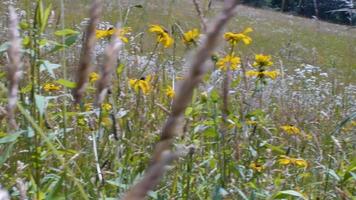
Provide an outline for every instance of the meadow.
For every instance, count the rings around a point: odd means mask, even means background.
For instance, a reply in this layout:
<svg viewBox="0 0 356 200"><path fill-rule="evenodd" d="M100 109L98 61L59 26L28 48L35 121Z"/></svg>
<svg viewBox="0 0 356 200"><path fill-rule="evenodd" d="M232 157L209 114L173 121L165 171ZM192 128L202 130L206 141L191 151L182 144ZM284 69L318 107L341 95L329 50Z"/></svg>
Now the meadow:
<svg viewBox="0 0 356 200"><path fill-rule="evenodd" d="M354 28L238 5L232 18L232 10L222 2L176 0L98 1L81 0L71 1L22 0L1 2L0 13L5 18L0 20L0 199L121 199L130 200L147 198L152 199L241 199L245 200L264 199L356 199L356 32Z"/></svg>

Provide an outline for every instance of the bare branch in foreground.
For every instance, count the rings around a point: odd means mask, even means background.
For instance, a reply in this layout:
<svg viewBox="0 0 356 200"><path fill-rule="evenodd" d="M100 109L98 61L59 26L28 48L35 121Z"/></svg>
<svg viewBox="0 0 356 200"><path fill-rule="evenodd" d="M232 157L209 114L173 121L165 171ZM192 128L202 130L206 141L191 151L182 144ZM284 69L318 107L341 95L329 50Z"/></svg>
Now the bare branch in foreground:
<svg viewBox="0 0 356 200"><path fill-rule="evenodd" d="M177 93L172 105L172 112L163 128L160 140L156 146L150 167L146 171L143 179L130 190L123 199L126 200L141 200L145 198L148 191L152 190L158 183L164 172L164 166L170 164L173 159L165 160L165 152L169 152L176 134L176 129L182 117L185 110L191 101L194 88L202 81L203 76L207 70L204 64L210 57L213 51L217 45L218 39L223 28L231 17L233 16L235 8L239 2L238 0L225 0L225 7L223 11L208 30L207 35L201 46L197 51L190 64L190 71L187 75Z"/></svg>
<svg viewBox="0 0 356 200"><path fill-rule="evenodd" d="M92 54L95 46L96 38L96 27L99 22L99 19L102 12L102 4L101 0L93 0L93 2L90 11L90 18L89 23L87 27L86 33L86 37L82 50L79 67L76 76L77 85L73 92L73 94L76 103L79 103L84 95L88 81L88 78L90 73L92 69L92 63L91 65L92 58Z"/></svg>
<svg viewBox="0 0 356 200"><path fill-rule="evenodd" d="M21 76L21 55L20 51L21 49L21 45L20 34L18 28L18 18L15 11L13 7L9 6L9 26L10 46L8 50L9 59L8 72L9 88L8 93L8 97L7 114L9 122L11 129L17 129L17 124L15 118L15 112L17 99L18 87Z"/></svg>

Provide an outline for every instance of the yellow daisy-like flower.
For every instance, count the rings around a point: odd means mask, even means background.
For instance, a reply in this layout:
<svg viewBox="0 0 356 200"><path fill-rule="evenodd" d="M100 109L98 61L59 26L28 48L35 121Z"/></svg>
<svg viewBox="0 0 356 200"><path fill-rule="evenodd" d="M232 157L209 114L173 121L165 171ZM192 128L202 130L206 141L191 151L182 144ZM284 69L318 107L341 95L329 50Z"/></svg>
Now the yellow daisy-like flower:
<svg viewBox="0 0 356 200"><path fill-rule="evenodd" d="M298 167L307 168L308 166L308 162L306 160L299 158L293 158L286 156L280 156L280 160L279 158L278 163L281 165L294 165Z"/></svg>
<svg viewBox="0 0 356 200"><path fill-rule="evenodd" d="M266 78L264 77L272 78L270 79L275 80L279 74L279 72L277 71L262 71L264 72L253 71L251 70L246 72L246 76L251 77Z"/></svg>
<svg viewBox="0 0 356 200"><path fill-rule="evenodd" d="M89 75L89 80L91 83L96 82L99 78L99 77L98 73L94 72L91 72Z"/></svg>
<svg viewBox="0 0 356 200"><path fill-rule="evenodd" d="M258 54L256 55L255 56L255 60L253 64L254 67L261 67L268 66L266 67L273 65L273 62L271 61L271 57L270 55Z"/></svg>
<svg viewBox="0 0 356 200"><path fill-rule="evenodd" d="M85 106L84 107L85 111L87 111L87 112L93 109L93 104L91 103L87 103L83 105Z"/></svg>
<svg viewBox="0 0 356 200"><path fill-rule="evenodd" d="M187 32L183 34L183 41L186 45L195 44L196 44L197 40L199 39L200 33L198 29L192 29L194 30L187 31Z"/></svg>
<svg viewBox="0 0 356 200"><path fill-rule="evenodd" d="M250 164L249 167L255 171L260 172L262 172L265 168L263 165L256 162L254 162Z"/></svg>
<svg viewBox="0 0 356 200"><path fill-rule="evenodd" d="M173 98L175 96L175 92L173 88L170 86L169 85L166 89L166 96L170 98Z"/></svg>
<svg viewBox="0 0 356 200"><path fill-rule="evenodd" d="M222 70L226 71L228 66L229 66L231 70L237 70L241 62L240 58L233 55L227 55L226 57L222 58L219 59L216 64L220 70Z"/></svg>
<svg viewBox="0 0 356 200"><path fill-rule="evenodd" d="M174 42L174 40L162 26L158 25L150 25L149 32L156 33L157 37L157 42L162 44L165 48L169 48Z"/></svg>
<svg viewBox="0 0 356 200"><path fill-rule="evenodd" d="M129 85L137 92L142 91L143 94L148 94L151 90L150 79L151 81L151 76L147 76L146 78L142 78L138 80L139 79L130 79L129 81Z"/></svg>
<svg viewBox="0 0 356 200"><path fill-rule="evenodd" d="M118 32L118 36L124 43L128 43L129 40L127 36L130 34L132 29L129 27L124 27L126 28L122 28L118 30L111 28L107 30L96 30L96 38L99 39L110 37L117 31Z"/></svg>
<svg viewBox="0 0 356 200"><path fill-rule="evenodd" d="M59 85L52 83L45 83L43 87L44 91L48 92L52 92L57 91L61 89L60 85Z"/></svg>
<svg viewBox="0 0 356 200"><path fill-rule="evenodd" d="M111 110L112 109L112 105L108 103L104 103L103 105L102 103L102 109L107 112Z"/></svg>
<svg viewBox="0 0 356 200"><path fill-rule="evenodd" d="M292 134L290 135L294 134L296 135L301 133L300 129L292 125L286 125L279 127L285 132L288 134Z"/></svg>
<svg viewBox="0 0 356 200"><path fill-rule="evenodd" d="M230 43L232 46L236 45L242 41L245 45L249 45L252 41L252 38L247 35L249 33L253 31L253 29L249 27L244 30L244 31L240 33L228 32L224 34L224 39Z"/></svg>

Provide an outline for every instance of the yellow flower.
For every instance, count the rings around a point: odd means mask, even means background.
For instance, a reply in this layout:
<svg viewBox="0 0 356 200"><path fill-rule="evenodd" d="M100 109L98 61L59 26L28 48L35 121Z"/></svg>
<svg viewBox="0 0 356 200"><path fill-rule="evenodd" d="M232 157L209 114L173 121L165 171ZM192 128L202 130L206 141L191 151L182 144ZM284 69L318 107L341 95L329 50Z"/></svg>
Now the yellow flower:
<svg viewBox="0 0 356 200"><path fill-rule="evenodd" d="M246 74L246 76L251 77L265 78L266 77L271 78L272 80L276 79L279 74L279 72L277 71L265 71L261 72L255 71L247 71Z"/></svg>
<svg viewBox="0 0 356 200"><path fill-rule="evenodd" d="M127 37L130 33L131 32L131 28L129 27L124 27L126 28L122 28L118 30L111 28L107 30L96 30L96 38L99 39L110 37L117 31L118 32L118 36L123 42L128 43L128 41L129 41Z"/></svg>
<svg viewBox="0 0 356 200"><path fill-rule="evenodd" d="M250 38L247 34L253 31L252 28L249 27L244 30L244 31L240 33L228 32L224 34L224 39L230 43L232 45L236 45L240 42L242 41L245 45L249 45L252 41L251 36Z"/></svg>
<svg viewBox="0 0 356 200"><path fill-rule="evenodd" d="M45 83L43 87L43 89L47 92L52 92L60 90L62 88L58 85L53 83Z"/></svg>
<svg viewBox="0 0 356 200"><path fill-rule="evenodd" d="M195 44L196 44L197 40L199 39L200 33L198 29L194 29L192 30L191 30L183 34L183 41L186 45Z"/></svg>
<svg viewBox="0 0 356 200"><path fill-rule="evenodd" d="M307 168L308 166L308 162L306 160L299 158L293 158L286 156L281 156L279 160L278 161L279 164L282 165L294 165L298 167Z"/></svg>
<svg viewBox="0 0 356 200"><path fill-rule="evenodd" d="M286 125L279 127L285 132L288 134L296 134L296 135L301 133L300 129L292 125Z"/></svg>
<svg viewBox="0 0 356 200"><path fill-rule="evenodd" d="M251 163L249 167L255 171L260 172L262 172L265 168L263 165L256 162L252 162L254 163Z"/></svg>
<svg viewBox="0 0 356 200"><path fill-rule="evenodd" d="M246 123L247 125L254 126L258 125L258 122L254 120L247 120Z"/></svg>
<svg viewBox="0 0 356 200"><path fill-rule="evenodd" d="M226 71L228 66L229 66L231 70L237 70L241 62L239 57L237 57L233 55L227 55L226 57L222 58L219 59L216 64L220 70L224 70Z"/></svg>
<svg viewBox="0 0 356 200"><path fill-rule="evenodd" d="M173 98L175 96L175 92L173 88L170 86L169 85L166 89L166 96L170 98Z"/></svg>
<svg viewBox="0 0 356 200"><path fill-rule="evenodd" d="M274 65L273 64L272 60L271 62L271 57L270 55L258 54L256 55L255 56L255 62L253 64L254 67L261 67Z"/></svg>
<svg viewBox="0 0 356 200"><path fill-rule="evenodd" d="M104 103L103 105L102 103L102 109L107 112L111 110L112 109L112 105L108 103Z"/></svg>
<svg viewBox="0 0 356 200"><path fill-rule="evenodd" d="M99 77L98 73L94 72L91 72L89 75L89 80L91 83L96 82L99 78Z"/></svg>
<svg viewBox="0 0 356 200"><path fill-rule="evenodd" d="M144 93L142 94L148 94L150 92L151 88L150 82L151 78L151 76L147 76L146 78L142 78L138 80L139 79L130 79L129 81L129 85L137 92L141 91L140 90Z"/></svg>
<svg viewBox="0 0 356 200"><path fill-rule="evenodd" d="M87 103L83 105L85 106L84 107L85 111L87 111L87 112L93 109L93 104L91 103Z"/></svg>
<svg viewBox="0 0 356 200"><path fill-rule="evenodd" d="M149 32L156 33L157 37L157 39L156 39L158 43L162 43L162 45L166 48L170 47L174 42L174 40L168 33L164 28L159 25L150 25Z"/></svg>
<svg viewBox="0 0 356 200"><path fill-rule="evenodd" d="M82 116L80 116L77 120L78 127L79 126L81 126L82 127L87 125L87 120Z"/></svg>
<svg viewBox="0 0 356 200"><path fill-rule="evenodd" d="M275 80L279 74L279 72L277 71L267 71L263 72L264 74L264 76L271 78L273 80Z"/></svg>

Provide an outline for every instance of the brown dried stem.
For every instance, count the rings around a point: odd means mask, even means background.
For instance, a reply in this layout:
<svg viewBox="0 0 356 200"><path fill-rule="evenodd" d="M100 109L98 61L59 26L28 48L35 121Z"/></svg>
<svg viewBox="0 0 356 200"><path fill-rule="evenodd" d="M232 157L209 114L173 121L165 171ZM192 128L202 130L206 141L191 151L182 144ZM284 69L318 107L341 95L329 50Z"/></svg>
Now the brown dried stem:
<svg viewBox="0 0 356 200"><path fill-rule="evenodd" d="M93 0L93 2L90 11L90 18L89 23L87 27L86 34L86 38L83 47L78 71L76 75L77 81L77 85L73 92L73 95L76 103L79 103L84 95L88 81L89 74L92 70L92 66L91 64L92 58L92 54L95 46L96 40L96 27L99 22L99 20L102 10L102 4L101 0Z"/></svg>
<svg viewBox="0 0 356 200"><path fill-rule="evenodd" d="M98 82L97 87L97 100L96 100L98 107L102 104L104 100L110 85L110 83L112 76L113 71L117 61L118 55L118 53L123 43L119 38L118 36L119 32L120 31L118 26L117 25L115 33L113 34L111 43L106 47L104 58L105 62L103 66L102 74Z"/></svg>
<svg viewBox="0 0 356 200"><path fill-rule="evenodd" d="M205 32L206 32L207 29L206 20L201 10L199 3L198 4L197 0L193 0L193 3L195 7L195 9L197 12L199 19L200 19L201 27L204 33Z"/></svg>
<svg viewBox="0 0 356 200"><path fill-rule="evenodd" d="M8 94L8 98L7 113L10 127L13 129L17 129L17 124L15 118L15 112L17 99L18 87L21 76L21 52L20 54L21 47L21 43L20 36L18 28L18 19L14 8L10 6L9 9L9 26L10 46L8 50L9 59L8 72L9 87Z"/></svg>
<svg viewBox="0 0 356 200"><path fill-rule="evenodd" d="M169 164L174 159L165 159L166 152L169 152L176 134L176 127L179 125L185 110L191 101L193 91L202 80L203 76L207 70L204 64L210 57L213 51L217 45L218 39L223 28L231 17L233 16L234 10L239 2L238 0L225 0L225 7L223 11L207 32L207 35L190 64L190 71L187 75L177 93L172 105L172 112L163 128L160 141L156 146L154 154L150 166L147 170L142 181L135 185L126 195L123 199L126 200L139 200L144 199L148 191L153 189L156 184L158 184L161 177L163 175L165 166Z"/></svg>

